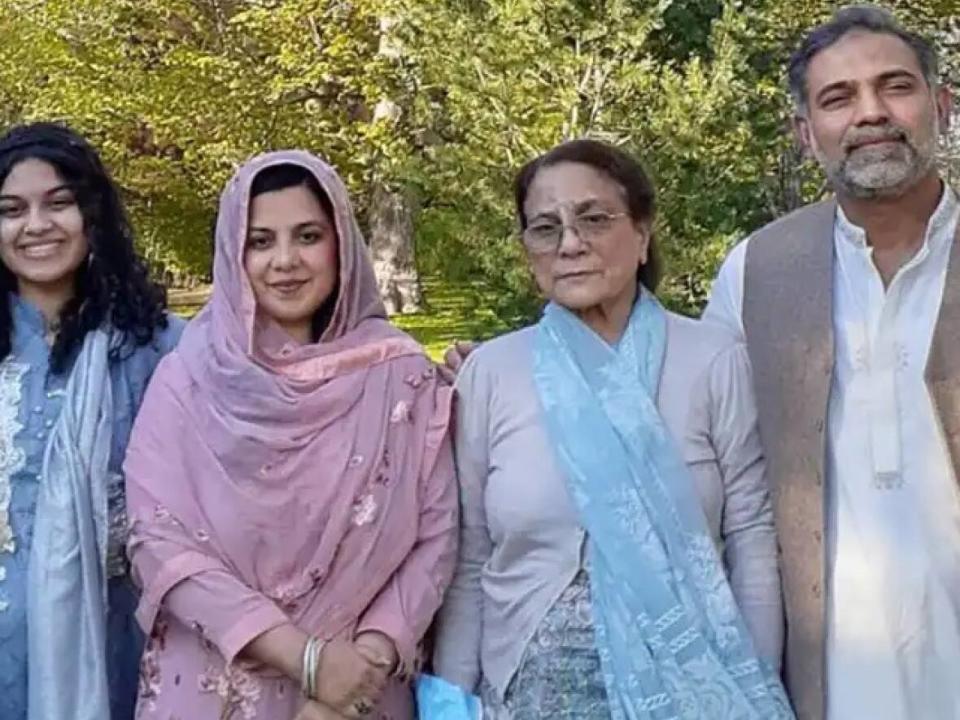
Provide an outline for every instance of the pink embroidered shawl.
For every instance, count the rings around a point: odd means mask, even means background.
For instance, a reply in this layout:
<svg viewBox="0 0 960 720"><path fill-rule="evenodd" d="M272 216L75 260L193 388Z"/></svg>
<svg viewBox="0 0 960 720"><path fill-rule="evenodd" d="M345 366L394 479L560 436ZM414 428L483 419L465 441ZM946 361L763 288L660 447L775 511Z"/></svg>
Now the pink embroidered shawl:
<svg viewBox="0 0 960 720"><path fill-rule="evenodd" d="M138 618L148 632L165 611L218 647L228 669L235 655L258 634L287 620L327 638L369 627L392 636L408 666L449 581L455 556L456 494L447 430L451 394L417 344L386 321L370 260L341 180L327 164L304 152L281 152L260 156L243 167L223 192L217 225L214 288L210 302L186 328L179 346L157 368L134 428L125 465L131 531L130 552L135 576L144 588ZM242 266L251 183L261 169L290 162L311 170L332 201L339 241L340 291L332 319L319 343L297 346L280 328L257 316L254 296ZM233 608L218 595L244 596Z"/></svg>

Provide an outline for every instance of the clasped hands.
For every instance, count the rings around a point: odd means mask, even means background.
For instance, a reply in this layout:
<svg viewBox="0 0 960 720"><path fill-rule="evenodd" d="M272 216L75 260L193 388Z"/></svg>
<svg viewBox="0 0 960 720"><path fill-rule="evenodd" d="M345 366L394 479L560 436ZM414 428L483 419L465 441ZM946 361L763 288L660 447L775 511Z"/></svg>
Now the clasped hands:
<svg viewBox="0 0 960 720"><path fill-rule="evenodd" d="M345 639L332 639L322 650L317 673L317 699L307 701L295 720L341 720L345 718L352 720L369 717L378 705L391 675L398 662L397 651L392 641L381 633L373 631L360 634L353 642Z"/></svg>

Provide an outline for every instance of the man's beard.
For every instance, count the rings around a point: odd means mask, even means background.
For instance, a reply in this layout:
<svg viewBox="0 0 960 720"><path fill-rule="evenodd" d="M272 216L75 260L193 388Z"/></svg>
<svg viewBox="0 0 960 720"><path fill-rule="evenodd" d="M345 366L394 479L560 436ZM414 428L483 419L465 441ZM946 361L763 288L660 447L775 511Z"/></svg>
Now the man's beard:
<svg viewBox="0 0 960 720"><path fill-rule="evenodd" d="M844 156L837 161L830 161L823 157L819 158L826 174L837 191L861 199L896 198L907 192L929 173L934 164L937 149L938 123L934 116L933 127L920 140L901 127L888 123L884 125L855 128L848 132L843 141ZM863 145L864 141L889 141L882 144Z"/></svg>

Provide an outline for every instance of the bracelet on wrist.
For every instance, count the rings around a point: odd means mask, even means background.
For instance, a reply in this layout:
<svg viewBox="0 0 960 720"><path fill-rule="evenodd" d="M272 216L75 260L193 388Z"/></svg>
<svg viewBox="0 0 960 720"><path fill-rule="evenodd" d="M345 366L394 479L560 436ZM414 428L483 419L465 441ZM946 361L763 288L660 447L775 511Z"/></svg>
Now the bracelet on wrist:
<svg viewBox="0 0 960 720"><path fill-rule="evenodd" d="M302 660L301 690L306 699L317 700L318 689L317 684L317 679L322 653L328 641L311 635L305 645Z"/></svg>

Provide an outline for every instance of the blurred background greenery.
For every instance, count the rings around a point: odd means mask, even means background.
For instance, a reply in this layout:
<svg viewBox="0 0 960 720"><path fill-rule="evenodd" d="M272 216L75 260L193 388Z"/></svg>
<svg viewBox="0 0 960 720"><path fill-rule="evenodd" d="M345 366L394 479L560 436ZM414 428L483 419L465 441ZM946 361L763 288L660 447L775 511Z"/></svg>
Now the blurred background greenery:
<svg viewBox="0 0 960 720"><path fill-rule="evenodd" d="M176 308L188 315L202 302L209 275L211 236L219 191L239 163L256 152L287 147L305 147L328 159L344 176L373 251L384 297L400 323L435 350L454 337L485 337L528 321L539 308L516 241L511 191L512 176L524 162L562 140L587 134L622 145L642 159L656 180L660 196L657 234L668 268L662 295L672 308L694 314L702 307L716 266L732 245L762 223L824 193L822 177L796 153L788 132L790 116L783 77L786 58L802 33L839 5L821 0L548 0L2 0L0 15L0 126L36 119L63 119L95 141L127 194L143 251L171 288ZM946 82L960 77L960 0L898 0L886 3L906 24L933 38L942 52ZM943 153L948 174L960 179L960 136L955 127Z"/></svg>

